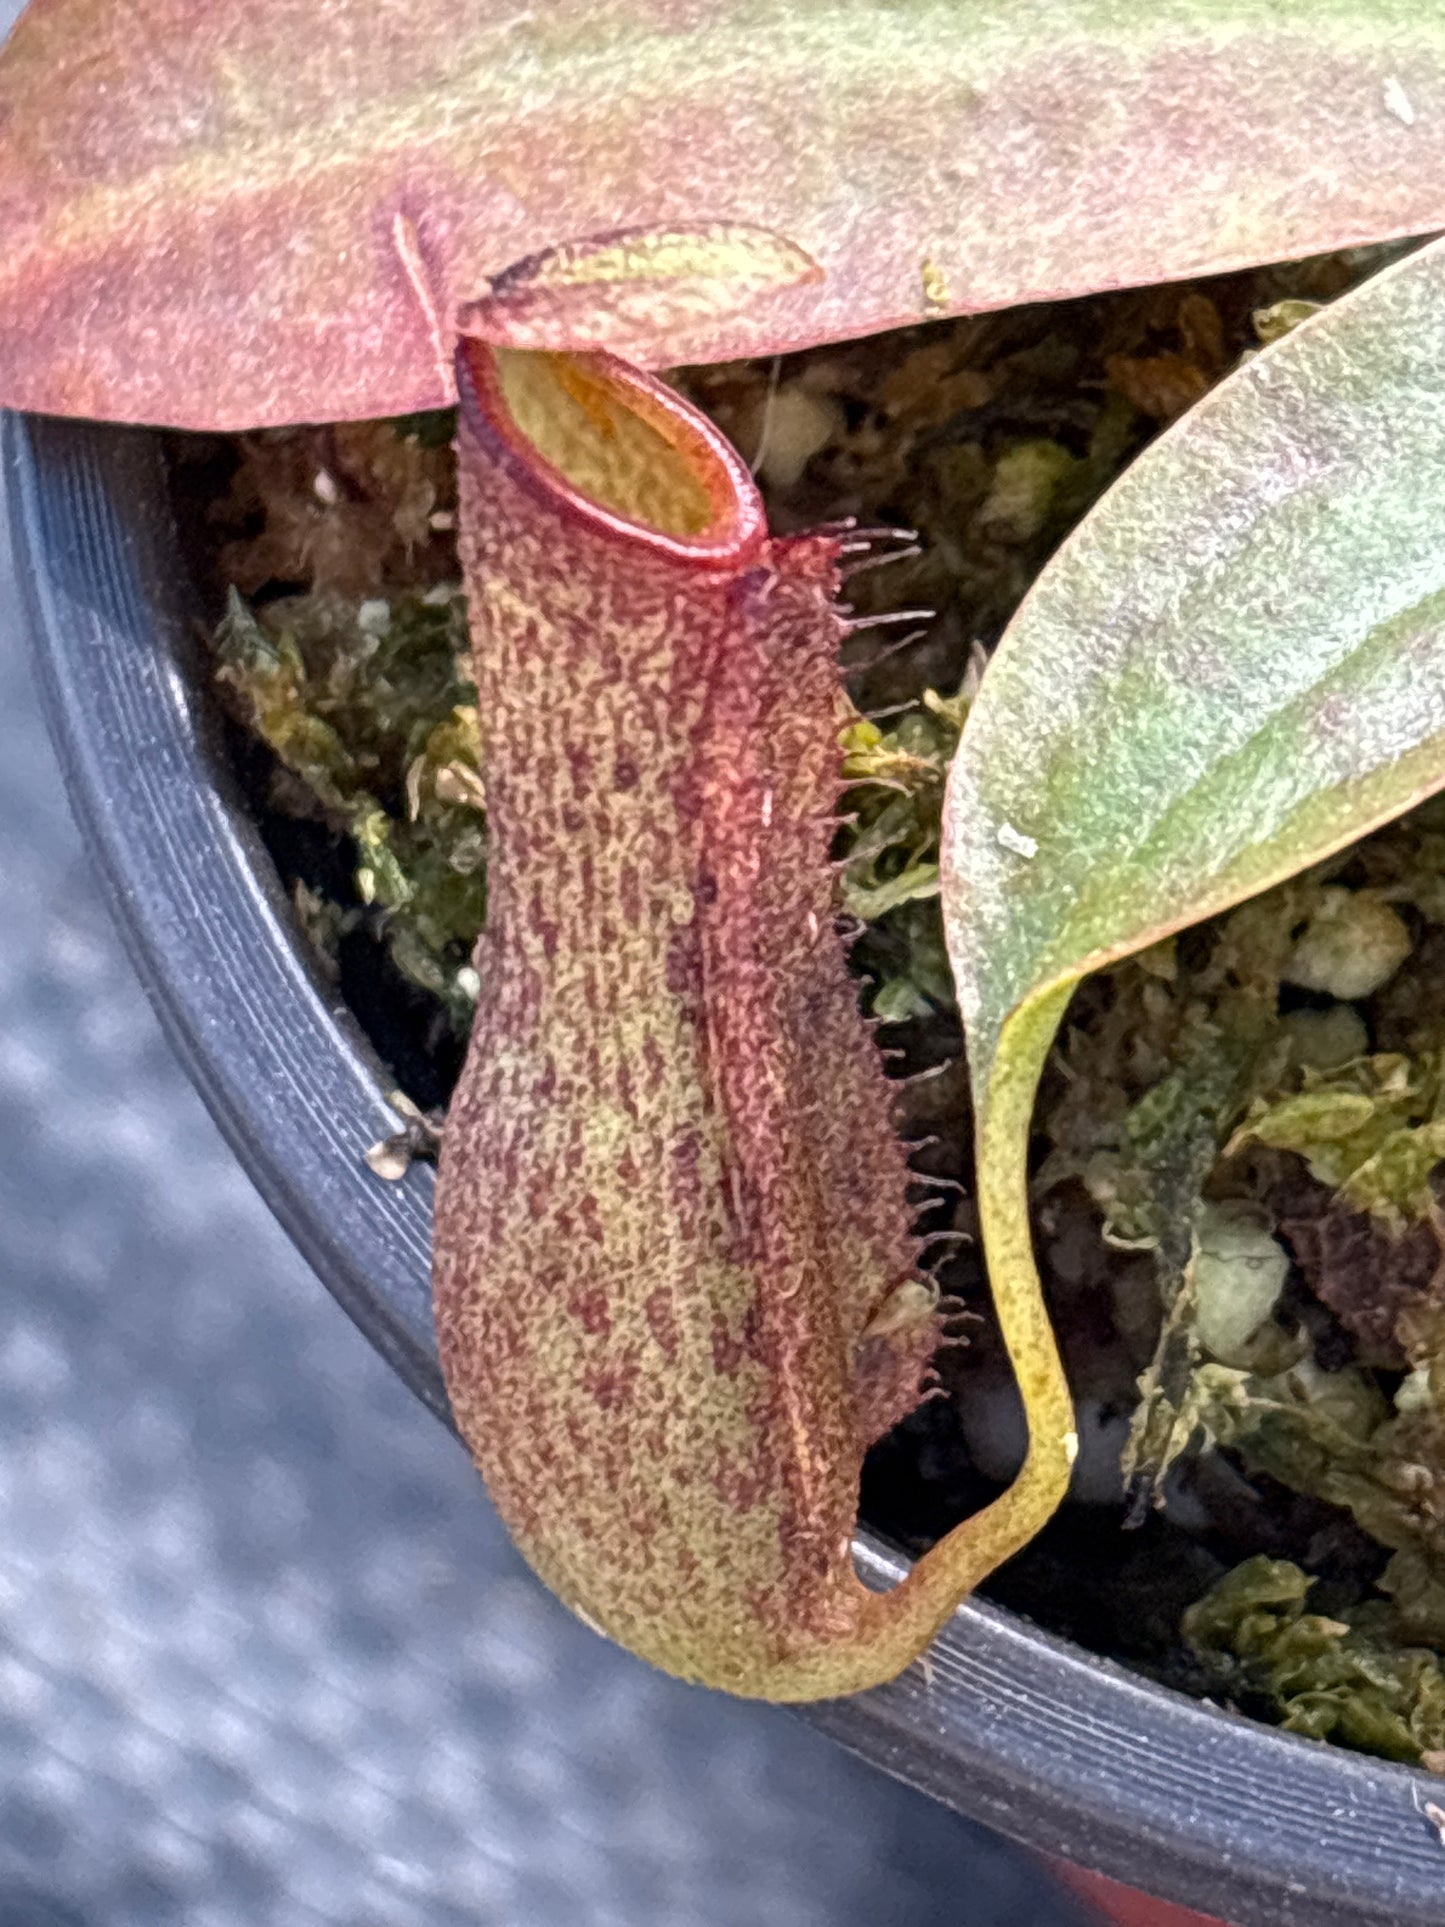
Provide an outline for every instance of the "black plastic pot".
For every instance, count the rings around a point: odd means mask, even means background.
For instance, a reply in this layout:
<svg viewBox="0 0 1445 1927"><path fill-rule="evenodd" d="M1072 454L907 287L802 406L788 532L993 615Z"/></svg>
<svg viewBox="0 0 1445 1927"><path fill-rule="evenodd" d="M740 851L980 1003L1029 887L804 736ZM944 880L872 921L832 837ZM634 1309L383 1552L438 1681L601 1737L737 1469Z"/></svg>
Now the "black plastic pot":
<svg viewBox="0 0 1445 1927"><path fill-rule="evenodd" d="M196 608L172 529L157 439L146 432L11 416L4 425L4 454L16 559L57 744L76 809L137 967L196 1084L255 1183L329 1289L432 1413L446 1420L429 1310L430 1169L415 1167L400 1185L379 1184L362 1162L364 1148L396 1126L373 1051L311 965L272 865L234 794L195 664ZM958 1809L1026 1843L1248 1927L1445 1922L1445 1844L1427 1809L1441 1782L1268 1729L1154 1686L984 1603L961 1609L928 1660L886 1689L812 1709L809 1716L855 1752ZM895 1576L899 1558L865 1538L861 1557L873 1575Z"/></svg>

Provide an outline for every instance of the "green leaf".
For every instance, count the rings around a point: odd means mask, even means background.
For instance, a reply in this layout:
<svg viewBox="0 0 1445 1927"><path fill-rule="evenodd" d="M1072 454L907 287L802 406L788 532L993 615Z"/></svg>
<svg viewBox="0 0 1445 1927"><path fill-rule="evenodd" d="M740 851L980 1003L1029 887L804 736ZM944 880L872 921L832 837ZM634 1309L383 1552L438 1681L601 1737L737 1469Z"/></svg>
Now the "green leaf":
<svg viewBox="0 0 1445 1927"><path fill-rule="evenodd" d="M453 399L450 338L457 307L490 296L481 325L516 346L607 347L648 366L753 355L1061 294L1154 282L1430 230L1445 223L1445 13L1407 0L796 0L556 0L531 8L499 0L139 0L33 0L0 60L0 398L10 406L211 428L400 414Z"/></svg>
<svg viewBox="0 0 1445 1927"><path fill-rule="evenodd" d="M949 779L942 848L944 918L968 1037L979 1129L980 1214L996 1302L1030 1409L1032 1490L1059 1490L1071 1447L1068 1405L1041 1309L1027 1223L1026 1160L1037 1079L1075 984L1085 975L1258 892L1353 842L1445 783L1445 243L1399 264L1248 362L1144 455L1067 542L1026 599L985 676Z"/></svg>

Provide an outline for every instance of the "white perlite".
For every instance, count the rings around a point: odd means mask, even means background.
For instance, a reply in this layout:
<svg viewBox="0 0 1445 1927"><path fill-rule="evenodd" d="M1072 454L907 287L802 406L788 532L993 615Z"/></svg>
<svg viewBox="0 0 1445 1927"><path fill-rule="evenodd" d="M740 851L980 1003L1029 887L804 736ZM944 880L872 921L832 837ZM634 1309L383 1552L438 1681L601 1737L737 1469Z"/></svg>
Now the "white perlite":
<svg viewBox="0 0 1445 1927"><path fill-rule="evenodd" d="M1414 107L1400 80L1391 75L1384 83L1383 89L1384 103L1388 111L1407 127L1415 125L1416 115Z"/></svg>

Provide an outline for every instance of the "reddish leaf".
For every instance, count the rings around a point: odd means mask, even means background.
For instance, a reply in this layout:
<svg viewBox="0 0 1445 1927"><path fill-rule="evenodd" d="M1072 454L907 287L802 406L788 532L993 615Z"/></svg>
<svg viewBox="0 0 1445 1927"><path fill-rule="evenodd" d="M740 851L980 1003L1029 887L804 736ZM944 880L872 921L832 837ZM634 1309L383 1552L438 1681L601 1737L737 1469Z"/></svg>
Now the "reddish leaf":
<svg viewBox="0 0 1445 1927"><path fill-rule="evenodd" d="M649 365L771 351L970 308L1190 274L1445 224L1445 14L1398 0L1094 0L831 0L559 0L533 9L484 0L34 0L0 61L0 399L35 409L223 427L402 412L452 397L448 345L455 311L522 258L621 229L705 234L752 227L775 264L791 246L819 265L823 278L782 285L748 267L746 303L684 259L682 300L602 284L577 304L574 345L607 346ZM556 300L542 338L558 346Z"/></svg>

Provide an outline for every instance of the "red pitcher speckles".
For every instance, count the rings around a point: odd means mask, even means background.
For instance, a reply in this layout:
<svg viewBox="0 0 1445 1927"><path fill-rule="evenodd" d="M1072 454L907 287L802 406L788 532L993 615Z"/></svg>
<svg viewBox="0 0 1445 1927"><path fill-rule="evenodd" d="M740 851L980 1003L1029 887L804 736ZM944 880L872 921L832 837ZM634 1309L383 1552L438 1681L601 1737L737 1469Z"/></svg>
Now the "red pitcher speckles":
<svg viewBox="0 0 1445 1927"><path fill-rule="evenodd" d="M481 1012L445 1134L435 1268L444 1360L458 1421L519 1544L552 1587L605 1630L670 1670L747 1692L807 1692L818 1646L832 1644L864 1597L849 1568L860 1464L866 1444L917 1403L938 1320L909 1232L906 1157L891 1125L889 1093L835 934L828 822L838 784L836 537L770 541L752 480L732 450L668 389L610 359L507 355L469 342L462 355L461 508L492 846Z"/></svg>
<svg viewBox="0 0 1445 1927"><path fill-rule="evenodd" d="M888 1087L838 941L829 847L838 769L838 534L771 540L751 477L730 446L670 389L613 358L510 351L467 340L460 351L460 536L470 601L491 847L488 926L478 949L481 1009L445 1133L438 1198L434 1275L443 1362L459 1425L517 1542L543 1579L590 1622L668 1671L740 1693L783 1700L835 1696L890 1678L920 1652L964 1594L1035 1529L1006 1499L951 1532L891 1594L869 1594L851 1569L863 1451L920 1400L940 1319L911 1234L906 1153L893 1128Z"/></svg>

